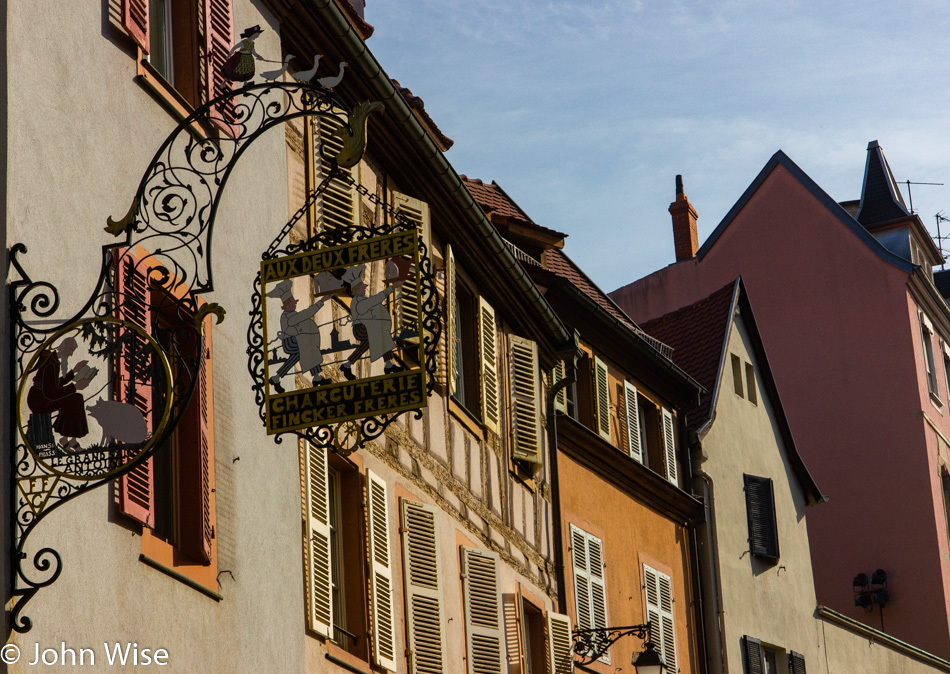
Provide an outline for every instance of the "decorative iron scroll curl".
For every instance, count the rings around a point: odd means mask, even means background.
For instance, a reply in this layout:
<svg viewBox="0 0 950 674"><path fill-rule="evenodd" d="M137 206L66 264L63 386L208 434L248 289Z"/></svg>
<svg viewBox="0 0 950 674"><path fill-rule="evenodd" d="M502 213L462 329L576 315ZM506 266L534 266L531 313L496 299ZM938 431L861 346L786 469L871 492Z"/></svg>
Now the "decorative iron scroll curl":
<svg viewBox="0 0 950 674"><path fill-rule="evenodd" d="M580 659L575 660L576 664L585 665L593 663L602 657L615 642L625 636L633 635L642 640L648 640L650 635L650 622L641 625L584 629L574 629L572 633L573 641L572 650Z"/></svg>
<svg viewBox="0 0 950 674"><path fill-rule="evenodd" d="M106 231L125 240L104 246L98 279L86 303L70 316L60 319L60 295L54 283L32 279L22 261L27 246L15 243L10 252L11 267L19 277L8 285L12 318L14 414L19 430L13 449L13 630L27 633L33 622L22 611L38 590L53 584L62 572L62 557L53 547L43 547L31 555L26 544L32 532L53 511L78 496L131 472L162 448L184 414L197 387L199 365L205 354L203 330L212 315L223 321L224 310L216 304L202 302L199 295L213 290L211 246L214 223L222 192L235 165L248 145L267 131L293 118L309 116L335 117L342 125L341 132L351 147L365 127L353 130L346 107L330 92L307 83L271 83L246 86L213 99L190 114L168 135L146 170L129 210L120 220L109 219Z"/></svg>

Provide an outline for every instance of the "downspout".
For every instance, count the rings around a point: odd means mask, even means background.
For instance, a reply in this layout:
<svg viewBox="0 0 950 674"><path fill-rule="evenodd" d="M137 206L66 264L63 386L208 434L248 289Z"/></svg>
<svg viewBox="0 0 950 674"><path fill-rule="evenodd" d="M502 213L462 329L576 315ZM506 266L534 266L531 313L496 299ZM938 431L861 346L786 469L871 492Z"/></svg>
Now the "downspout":
<svg viewBox="0 0 950 674"><path fill-rule="evenodd" d="M720 604L721 590L721 585L718 572L719 567L716 543L717 542L714 501L714 487L711 476L697 466L692 474L702 483L702 499L704 504L706 524L705 528L707 553L707 563L711 580L711 594L712 604L711 609L714 613L710 622L716 625L714 632L716 646L714 659L718 674L728 674L728 668L725 657L723 641L723 617ZM698 533L694 538L694 544L698 549ZM697 553L697 565L700 560ZM703 624L707 621L704 615Z"/></svg>
<svg viewBox="0 0 950 674"><path fill-rule="evenodd" d="M704 500L704 512L687 522L687 526L692 552L690 556L693 585L694 609L694 619L697 625L698 649L702 656L700 660L700 673L709 674L708 659L708 641L706 631L705 608L704 600L702 570L699 562L698 535L697 528L705 522L708 523L709 511ZM692 458L687 442L687 446L684 458L686 463L686 475L693 475ZM685 419L681 419L680 426L680 438L687 438Z"/></svg>

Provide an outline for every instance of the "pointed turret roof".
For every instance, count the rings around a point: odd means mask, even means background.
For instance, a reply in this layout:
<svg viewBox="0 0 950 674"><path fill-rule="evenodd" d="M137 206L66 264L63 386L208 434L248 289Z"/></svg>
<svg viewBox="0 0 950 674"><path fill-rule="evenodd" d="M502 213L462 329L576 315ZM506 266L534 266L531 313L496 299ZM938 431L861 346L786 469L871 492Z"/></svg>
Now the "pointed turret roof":
<svg viewBox="0 0 950 674"><path fill-rule="evenodd" d="M865 173L861 199L856 218L865 227L911 215L904 202L896 182L878 141L874 140L869 143Z"/></svg>

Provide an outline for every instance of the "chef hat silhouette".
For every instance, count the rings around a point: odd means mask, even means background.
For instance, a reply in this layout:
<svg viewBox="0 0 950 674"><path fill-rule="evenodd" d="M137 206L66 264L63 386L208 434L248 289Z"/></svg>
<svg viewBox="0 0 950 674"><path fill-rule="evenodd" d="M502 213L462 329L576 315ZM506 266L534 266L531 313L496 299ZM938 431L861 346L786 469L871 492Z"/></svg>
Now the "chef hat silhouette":
<svg viewBox="0 0 950 674"><path fill-rule="evenodd" d="M286 279L276 284L274 288L265 295L268 297L279 298L282 304L288 300L293 298L292 289L292 283L290 279Z"/></svg>
<svg viewBox="0 0 950 674"><path fill-rule="evenodd" d="M364 273L366 266L361 264L347 269L344 273L341 280L352 288L363 282L362 275Z"/></svg>

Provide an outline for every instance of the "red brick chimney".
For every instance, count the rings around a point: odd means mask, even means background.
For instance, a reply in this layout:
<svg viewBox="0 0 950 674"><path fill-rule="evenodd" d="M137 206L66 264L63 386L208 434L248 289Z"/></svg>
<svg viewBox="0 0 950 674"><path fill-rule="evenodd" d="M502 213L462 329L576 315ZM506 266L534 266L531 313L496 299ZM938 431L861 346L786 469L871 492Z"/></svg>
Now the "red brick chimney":
<svg viewBox="0 0 950 674"><path fill-rule="evenodd" d="M676 175L676 200L670 204L669 209L672 218L675 252L677 262L695 257L698 247L697 222L697 213L684 194L682 175Z"/></svg>

